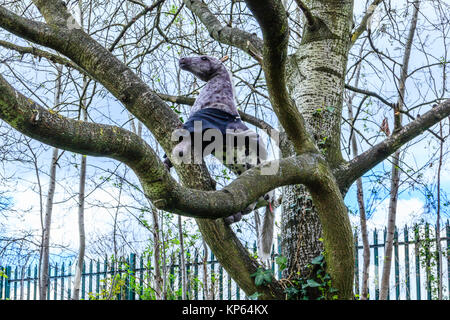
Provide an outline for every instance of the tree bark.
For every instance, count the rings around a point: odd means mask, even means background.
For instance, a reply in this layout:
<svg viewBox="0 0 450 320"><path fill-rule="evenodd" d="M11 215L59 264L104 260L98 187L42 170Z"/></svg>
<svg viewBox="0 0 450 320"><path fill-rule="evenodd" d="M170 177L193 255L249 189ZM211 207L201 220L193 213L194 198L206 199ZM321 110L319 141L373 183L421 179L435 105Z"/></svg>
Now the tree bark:
<svg viewBox="0 0 450 320"><path fill-rule="evenodd" d="M184 237L182 225L182 217L178 215L178 227L180 246L180 267L182 282L182 299L186 301L187 295L187 290L186 269L185 257L184 244Z"/></svg>
<svg viewBox="0 0 450 320"><path fill-rule="evenodd" d="M367 300L369 292L368 291L369 269L370 263L370 246L368 237L367 224L362 178L361 177L356 180L357 192L357 201L359 209L360 223L360 230L363 246L363 257L362 280L360 300ZM350 123L354 124L353 105L353 99L356 93L352 93L347 102L348 108L348 117ZM356 134L352 130L353 134L350 135L352 153L353 157L357 156L359 152L356 138ZM355 83L355 86L358 87L361 69L361 64L359 64L357 68ZM365 99L364 98L360 104L364 103ZM361 53L362 51L364 46L361 46ZM358 251L354 252L357 256ZM359 284L358 280L355 284Z"/></svg>
<svg viewBox="0 0 450 320"><path fill-rule="evenodd" d="M47 300L47 292L49 284L49 250L51 223L52 214L53 206L53 200L55 192L56 176L56 169L59 149L53 147L53 153L51 162L49 187L47 197L47 201L45 215L45 220L42 238L42 252L40 276L40 287L39 285L40 300Z"/></svg>
<svg viewBox="0 0 450 320"><path fill-rule="evenodd" d="M305 24L301 43L298 49L287 61L287 83L290 94L305 119L308 130L325 155L332 167L342 161L340 150L340 127L344 86L344 82L349 46L349 35L352 24L353 1L328 2L320 1L304 1L307 7L311 8L311 14L315 17L316 25L312 26ZM288 258L288 266L285 272L285 276L300 273L303 277L308 274L307 264L323 251L323 243L319 240L322 236L322 226L309 194L304 187L299 185L283 187L282 218L282 254ZM292 154L288 147L282 148L284 157Z"/></svg>
<svg viewBox="0 0 450 320"><path fill-rule="evenodd" d="M368 284L369 278L370 256L370 246L368 238L367 224L365 208L362 180L360 177L356 182L357 184L357 198L360 214L360 218L361 234L363 245L363 260L362 279L361 296L361 300L368 300L369 289ZM358 254L358 252L355 253Z"/></svg>
<svg viewBox="0 0 450 320"><path fill-rule="evenodd" d="M84 261L85 252L86 246L86 239L84 223L84 214L85 192L86 173L87 161L87 156L81 155L81 159L79 184L78 207L78 219L79 241L79 249L74 282L73 287L74 287L73 291L72 300L79 300L80 294L80 289L82 272ZM81 98L80 104L81 106L81 112L83 121L88 121L86 99L86 94ZM87 80L85 77L83 80L83 92L86 93L87 87Z"/></svg>
<svg viewBox="0 0 450 320"><path fill-rule="evenodd" d="M161 244L162 246L160 235L160 231L161 233L157 209L152 205L150 204L151 208L153 227L153 250L154 250L153 254L153 258L154 272L155 272L153 282L154 280L154 288L155 292L156 300L160 300L163 299L163 291L164 283L163 278L161 274Z"/></svg>
<svg viewBox="0 0 450 320"><path fill-rule="evenodd" d="M440 222L441 216L441 212L440 208L441 204L441 190L440 192L441 184L441 174L443 158L444 139L440 140L440 147L439 162L437 176L437 204L436 227L435 233L436 235L436 250L438 270L437 274L438 288L438 300L443 300L443 265L442 263L443 259L440 230L441 226ZM440 136L443 137L442 123L440 123Z"/></svg>
<svg viewBox="0 0 450 320"><path fill-rule="evenodd" d="M86 239L84 223L84 214L85 192L86 170L87 160L87 156L81 154L80 165L79 192L78 197L78 220L79 242L79 249L73 288L72 300L79 300L80 296L81 277L82 275L84 260L86 245ZM85 123L88 119L87 112L87 93L88 81L86 77L83 77L82 95L80 98L80 111L82 119ZM78 5L80 12L80 21L82 27L83 25L83 18L82 1L78 0Z"/></svg>

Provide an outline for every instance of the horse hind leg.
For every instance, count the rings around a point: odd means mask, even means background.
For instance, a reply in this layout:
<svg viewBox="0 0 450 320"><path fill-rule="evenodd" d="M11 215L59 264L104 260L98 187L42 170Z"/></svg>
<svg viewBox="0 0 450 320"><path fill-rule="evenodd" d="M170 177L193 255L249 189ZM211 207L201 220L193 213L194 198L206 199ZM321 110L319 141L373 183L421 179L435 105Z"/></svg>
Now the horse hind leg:
<svg viewBox="0 0 450 320"><path fill-rule="evenodd" d="M246 144L245 155L248 156L252 156L256 157L256 161L250 157L250 161L243 164L236 163L237 158L236 154L238 150L234 150L233 156L235 161L228 165L224 160L224 164L233 172L238 176L242 174L246 171L256 166L250 162L255 162L258 164L267 159L267 152L264 147L260 139L257 144L253 144L258 149L251 148L252 143ZM224 219L227 224L236 223L242 219L242 216L246 215L250 213L259 207L267 205L267 203L272 203L275 192L271 191L260 197L257 201L256 201L243 210ZM259 137L255 134L257 140Z"/></svg>

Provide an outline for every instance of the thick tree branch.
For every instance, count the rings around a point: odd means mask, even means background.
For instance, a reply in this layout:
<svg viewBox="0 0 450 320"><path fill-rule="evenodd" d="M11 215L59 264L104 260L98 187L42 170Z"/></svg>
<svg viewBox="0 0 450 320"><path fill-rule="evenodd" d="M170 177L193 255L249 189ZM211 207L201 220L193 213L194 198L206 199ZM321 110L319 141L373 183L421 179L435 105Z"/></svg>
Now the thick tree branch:
<svg viewBox="0 0 450 320"><path fill-rule="evenodd" d="M171 132L181 124L176 114L140 79L132 71L109 52L86 34L77 26L73 17L65 13L60 1L56 0L36 1L49 25L22 18L0 6L0 26L20 37L53 49L66 56L85 70L115 96L132 113L151 130L157 140L169 155L174 143L170 140ZM259 266L255 259L250 257L247 250L238 239L229 226L224 225L221 220L197 219L200 230L211 248L227 271L249 295L257 291L263 294L261 298L283 297L283 290L277 281L272 281L269 285L256 288L253 280L250 275L254 273ZM176 168L183 184L192 188L206 190L214 187L205 165L202 165L183 165ZM142 183L147 195L157 191L146 183ZM44 8L54 4L55 8ZM60 10L65 18L61 19Z"/></svg>
<svg viewBox="0 0 450 320"><path fill-rule="evenodd" d="M315 22L315 19L310 9L306 6L302 0L295 0L295 1L297 5L302 11L306 19L308 24L311 26L313 26Z"/></svg>
<svg viewBox="0 0 450 320"><path fill-rule="evenodd" d="M60 26L52 26L20 17L0 6L0 26L17 35L28 40L53 49L68 57L76 64L82 68L103 85L117 98L122 102L125 107L149 128L166 151L170 152L174 143L170 141L171 131L181 124L177 116L132 70L122 63L106 49L99 44L80 29L73 27L72 17L68 14L66 23L71 27L69 28L62 24L63 18L47 18L51 21L56 21ZM40 8L48 17L54 11Z"/></svg>
<svg viewBox="0 0 450 320"><path fill-rule="evenodd" d="M13 128L30 137L55 147L87 155L109 157L123 162L139 173L142 180L148 183L157 183L163 194L170 191L164 185L170 186L170 178L158 157L151 148L138 136L129 131L119 127L69 119L55 112L44 108L15 90L4 78L0 75L0 118L10 124Z"/></svg>
<svg viewBox="0 0 450 320"><path fill-rule="evenodd" d="M246 0L247 5L252 12L259 24L262 30L264 43L263 50L263 68L265 75L271 102L274 110L289 139L293 144L294 148L298 154L305 152L318 152L316 147L306 130L304 120L287 91L286 82L286 72L285 68L287 56L287 49L289 30L286 13L281 1L269 0L262 1L254 0Z"/></svg>
<svg viewBox="0 0 450 320"><path fill-rule="evenodd" d="M169 201L165 199L155 205L165 210L183 214L188 211L195 212L196 217L219 218L228 216L243 209L260 197L269 191L281 186L300 183L308 186L313 187L317 178L318 170L317 168L318 164L324 161L322 157L316 154L310 154L306 153L299 156L270 161L246 171L221 190L217 191L202 191L178 187L177 188ZM263 167L273 165L278 163L279 169L273 174L262 174Z"/></svg>
<svg viewBox="0 0 450 320"><path fill-rule="evenodd" d="M196 15L207 29L211 37L217 41L226 44L239 48L254 58L260 63L262 63L262 55L263 41L254 34L233 27L223 26L215 15L210 10L204 2L200 0L183 0L184 4Z"/></svg>
<svg viewBox="0 0 450 320"><path fill-rule="evenodd" d="M419 135L446 117L450 116L450 98L439 105L435 107L399 130L380 143L356 157L346 164L336 169L334 173L337 179L340 189L344 194L355 180L384 160L406 143Z"/></svg>
<svg viewBox="0 0 450 320"><path fill-rule="evenodd" d="M253 125L258 128L262 129L263 130L270 136L274 136L279 137L280 140L284 139L280 136L285 134L281 133L265 121L244 112L240 110L238 110L240 116L243 121Z"/></svg>
<svg viewBox="0 0 450 320"><path fill-rule="evenodd" d="M318 155L319 151L306 130L305 121L287 92L286 83L286 72L285 67L287 55L288 27L286 13L281 1L273 0L244 0L261 27L264 41L263 58L263 68L273 108L297 154L301 155L307 152ZM327 268L336 287L339 291L339 296L346 300L352 297L352 285L354 256L352 242L352 233L349 219L342 196L338 189L338 185L331 171L328 163L321 163L318 167L319 173L316 178L313 185L306 185L310 193L323 229L323 243L326 254Z"/></svg>
<svg viewBox="0 0 450 320"><path fill-rule="evenodd" d="M180 104L192 106L195 102L195 98L184 96L178 95L180 96L169 95L157 92L156 94L163 100L178 104Z"/></svg>

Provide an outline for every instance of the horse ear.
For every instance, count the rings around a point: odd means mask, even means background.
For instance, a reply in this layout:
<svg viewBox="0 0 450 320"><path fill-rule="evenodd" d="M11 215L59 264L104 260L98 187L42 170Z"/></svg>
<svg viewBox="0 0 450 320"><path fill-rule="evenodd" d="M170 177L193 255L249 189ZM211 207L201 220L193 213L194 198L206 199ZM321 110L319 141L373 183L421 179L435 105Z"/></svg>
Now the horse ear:
<svg viewBox="0 0 450 320"><path fill-rule="evenodd" d="M228 55L224 55L226 56L223 56L220 60L222 63L228 60L229 59Z"/></svg>

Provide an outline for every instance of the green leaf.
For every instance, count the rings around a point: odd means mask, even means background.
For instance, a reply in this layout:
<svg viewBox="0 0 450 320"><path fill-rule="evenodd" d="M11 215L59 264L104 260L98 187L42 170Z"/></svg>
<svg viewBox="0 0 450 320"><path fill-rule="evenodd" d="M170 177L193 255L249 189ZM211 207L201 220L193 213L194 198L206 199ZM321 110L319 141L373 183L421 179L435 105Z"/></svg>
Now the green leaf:
<svg viewBox="0 0 450 320"><path fill-rule="evenodd" d="M270 283L272 280L272 276L271 272L265 272L264 275L264 280L266 283Z"/></svg>
<svg viewBox="0 0 450 320"><path fill-rule="evenodd" d="M312 259L311 264L317 265L321 264L324 258L323 255L320 255Z"/></svg>
<svg viewBox="0 0 450 320"><path fill-rule="evenodd" d="M255 292L255 293L247 297L252 300L257 300L260 295L261 297L262 293Z"/></svg>
<svg viewBox="0 0 450 320"><path fill-rule="evenodd" d="M279 267L280 271L282 271L287 268L287 257L283 256L280 256L276 257L275 261L276 263Z"/></svg>
<svg viewBox="0 0 450 320"><path fill-rule="evenodd" d="M255 279L255 285L257 286L261 286L259 285L263 284L264 280L264 276L260 274L256 276Z"/></svg>
<svg viewBox="0 0 450 320"><path fill-rule="evenodd" d="M326 281L331 279L330 275L329 274L325 274L325 275L322 280Z"/></svg>
<svg viewBox="0 0 450 320"><path fill-rule="evenodd" d="M289 296L287 297L291 297L296 296L299 292L299 290L297 288L293 287L287 287L284 292Z"/></svg>
<svg viewBox="0 0 450 320"><path fill-rule="evenodd" d="M258 286L268 283L270 283L272 280L272 276L273 274L271 270L265 270L261 268L251 275L251 277L255 277L255 285Z"/></svg>
<svg viewBox="0 0 450 320"><path fill-rule="evenodd" d="M310 279L307 280L307 285L310 287L319 287L322 285L320 284L314 280Z"/></svg>

